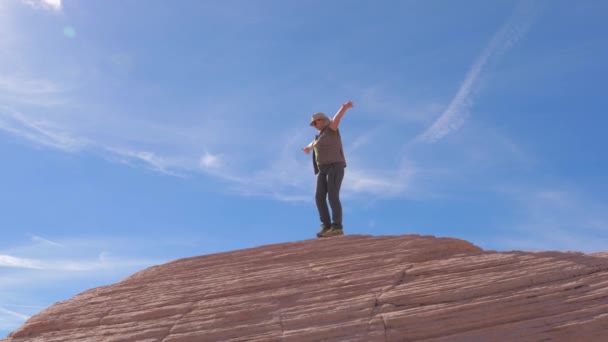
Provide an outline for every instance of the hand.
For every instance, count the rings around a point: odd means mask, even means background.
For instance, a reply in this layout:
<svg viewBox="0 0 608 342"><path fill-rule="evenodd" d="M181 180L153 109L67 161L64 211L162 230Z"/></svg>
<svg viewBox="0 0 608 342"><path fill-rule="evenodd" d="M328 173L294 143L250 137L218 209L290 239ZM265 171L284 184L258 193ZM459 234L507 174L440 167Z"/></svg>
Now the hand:
<svg viewBox="0 0 608 342"><path fill-rule="evenodd" d="M310 145L305 147L301 150L303 151L307 154L311 154L310 153L312 150L312 145L311 147Z"/></svg>
<svg viewBox="0 0 608 342"><path fill-rule="evenodd" d="M353 102L351 101L349 101L343 104L344 109L346 109L353 108L354 106Z"/></svg>

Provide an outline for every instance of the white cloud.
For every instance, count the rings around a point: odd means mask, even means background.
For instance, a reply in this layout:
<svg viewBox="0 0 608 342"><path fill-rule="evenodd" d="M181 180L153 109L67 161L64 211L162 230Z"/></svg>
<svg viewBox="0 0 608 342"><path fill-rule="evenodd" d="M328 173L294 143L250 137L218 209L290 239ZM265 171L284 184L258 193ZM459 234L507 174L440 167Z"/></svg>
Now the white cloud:
<svg viewBox="0 0 608 342"><path fill-rule="evenodd" d="M40 236L34 235L31 236L33 242L51 246L58 247L65 247L59 243L46 239Z"/></svg>
<svg viewBox="0 0 608 342"><path fill-rule="evenodd" d="M26 3L31 6L35 8L43 9L47 9L51 10L60 11L62 7L62 0L22 0Z"/></svg>
<svg viewBox="0 0 608 342"><path fill-rule="evenodd" d="M415 172L413 169L403 169L396 172L389 172L377 170L371 171L355 170L351 171L349 170L345 176L343 190L347 194L371 194L381 198L392 197L403 193L407 191Z"/></svg>
<svg viewBox="0 0 608 342"><path fill-rule="evenodd" d="M82 152L100 154L109 160L135 166L144 166L169 176L184 177L205 175L226 184L221 190L248 196L270 197L282 201L311 201L315 183L310 156L301 153L301 147L311 138L304 136L303 130L285 130L284 136L280 137L281 145L261 144L255 154L249 151L249 141L254 137L244 136L241 141L232 140L233 146L220 142L196 141L196 128L179 128L157 127L151 122L131 122L127 116L121 126L110 118L98 124L104 130L86 132L79 121L72 118L55 118L66 124L55 122L52 118L42 119L6 108L0 107L0 129L40 145L71 153ZM410 170L363 169L351 167L347 173L343 187L345 195L370 194L380 198L394 197L407 191L415 174ZM379 130L372 129L357 137L349 144L347 152L355 156L359 150L381 135ZM203 145L210 145L214 152L207 152ZM205 151L200 155L196 149Z"/></svg>
<svg viewBox="0 0 608 342"><path fill-rule="evenodd" d="M61 9L62 4L61 0L43 0L44 3L48 6L57 10Z"/></svg>
<svg viewBox="0 0 608 342"><path fill-rule="evenodd" d="M53 241L33 234L30 243L0 251L0 267L29 270L69 272L93 272L103 270L108 270L137 267L153 264L153 260L132 259L113 255L110 249L126 249L117 242L106 239L83 239L77 240ZM136 247L131 240L132 248Z"/></svg>
<svg viewBox="0 0 608 342"><path fill-rule="evenodd" d="M13 311L0 307L0 315L2 314L10 316L19 320L25 321L26 320L30 318L29 316Z"/></svg>
<svg viewBox="0 0 608 342"><path fill-rule="evenodd" d="M170 176L185 177L205 176L222 184L217 191L228 191L248 196L263 196L285 201L311 200L314 189L314 179L310 157L301 154L300 149L313 136L306 124L302 130L289 128L290 120L306 122L306 115L293 119L285 114L285 120L277 121L272 114L260 116L269 119L268 126L257 125L257 113L276 110L267 108L272 95L256 93L254 106L250 102L251 95L227 94L224 99L206 99L207 104L158 109L151 107L133 108L127 103L103 101L78 93L80 87L68 78L58 82L51 81L53 77L14 74L0 77L0 100L9 99L0 109L0 129L36 144L71 153L85 152L99 155L112 161L151 169ZM347 155L353 156L360 153L359 149L386 143L383 133L390 132L391 137L397 136L395 127L390 126L395 122L422 123L438 112L436 103L414 105L377 86L355 90L363 99L352 116L367 112L374 113L390 122L383 126L370 129L354 139L347 148ZM370 168L348 168L343 188L346 195L370 194L378 198L390 197L410 191L414 172L379 166L377 170ZM95 70L85 82L75 77L71 79L88 85L95 84L104 87L103 94L111 93L116 80L108 81L108 76L82 59L77 66L58 65L58 70ZM110 67L134 68L139 61L134 51L98 51ZM143 84L142 89L133 89L135 95L162 94L166 88ZM276 138L280 143L264 140L267 131L290 133ZM478 77L480 66L473 68L467 81L472 84ZM368 154L361 166L373 165L374 155ZM461 93L470 94L469 86L464 84ZM62 2L45 5L61 9ZM23 59L27 70L27 56L23 55ZM14 26L12 32L23 31ZM280 122L280 127L275 126L275 122ZM478 62L482 67L486 62ZM255 151L251 147L255 141Z"/></svg>
<svg viewBox="0 0 608 342"><path fill-rule="evenodd" d="M382 130L380 126L376 126L376 127L366 130L364 133L357 135L348 147L348 152L353 151L352 152L356 151L362 147L367 146L377 140L381 138Z"/></svg>
<svg viewBox="0 0 608 342"><path fill-rule="evenodd" d="M438 119L423 133L419 136L417 140L422 142L433 143L443 138L451 132L460 128L464 122L474 102L474 97L475 93L478 89L478 81L488 62L492 57L497 58L507 50L515 45L518 41L522 39L530 27L534 18L534 10L526 4L522 3L511 17L503 26L492 38L490 42L484 49L466 75L456 94L448 106Z"/></svg>
<svg viewBox="0 0 608 342"><path fill-rule="evenodd" d="M0 254L0 267L22 268L31 269L43 269L38 260L34 260L30 259L15 257L8 255L4 255Z"/></svg>
<svg viewBox="0 0 608 342"><path fill-rule="evenodd" d="M81 272L91 272L106 269L110 269L128 266L139 265L140 261L131 261L127 260L121 261L114 259L110 259L107 252L103 252L98 256L85 258L76 260L64 259L56 259L52 258L45 260L24 258L0 254L0 267L4 267L39 270L50 271Z"/></svg>
<svg viewBox="0 0 608 342"><path fill-rule="evenodd" d="M15 76L5 72L0 75L0 98L5 104L8 103L31 106L41 106L47 108L54 108L65 104L65 100L60 95L66 91L61 85L48 79L38 78L30 78L22 76ZM9 44L3 44L5 47Z"/></svg>
<svg viewBox="0 0 608 342"><path fill-rule="evenodd" d="M145 268L196 253L206 254L212 251L218 251L219 246L225 246L229 241L219 240L215 237L199 233L195 236L184 237L166 236L93 236L64 238L60 239L50 236L41 236L37 234L28 234L22 243L10 246L5 243L0 248L0 341L3 334L12 331L22 325L27 318L54 303L91 288L117 282Z"/></svg>
<svg viewBox="0 0 608 342"><path fill-rule="evenodd" d="M220 155L216 155L206 152L200 159L200 164L204 171L205 170L215 170L221 167L222 165L222 160Z"/></svg>
<svg viewBox="0 0 608 342"><path fill-rule="evenodd" d="M305 145L303 136L299 133L289 132L281 140L281 144L273 145L261 144L254 158L254 162L265 159L265 163L254 168L248 165L248 160L252 159L252 154L249 147L244 147L242 151L235 151L231 154L227 152L223 153L213 153L205 152L199 160L199 171L201 170L207 175L228 185L224 187L226 191L244 196L257 196L268 197L287 202L300 201L307 201L311 199L310 190L313 186L308 184L314 181L310 156L304 155L299 145Z"/></svg>
<svg viewBox="0 0 608 342"><path fill-rule="evenodd" d="M95 237L61 240L47 239L34 234L25 244L0 249L0 322L0 329L7 332L15 329L33 314L54 302L65 299L52 295L53 289L64 289L66 284L70 284L70 291L84 291L94 284L105 284L120 280L136 271L167 261L153 257L146 257L141 255L150 255L150 250L166 252L167 248L175 243L182 247L185 243L168 238L130 239Z"/></svg>
<svg viewBox="0 0 608 342"><path fill-rule="evenodd" d="M382 192L385 190L390 190L394 184L394 182L375 176L371 176L358 172L350 175L347 180L350 186L349 189L359 192Z"/></svg>
<svg viewBox="0 0 608 342"><path fill-rule="evenodd" d="M64 131L53 122L42 119L35 119L6 107L0 107L0 129L22 138L33 142L37 144L46 146L69 152L77 151L83 148L86 144L85 140L72 137L70 134Z"/></svg>
<svg viewBox="0 0 608 342"><path fill-rule="evenodd" d="M43 79L29 79L21 77L12 77L5 75L0 79L0 92L5 93L9 93L24 97L53 95L61 92L62 90L60 86L53 82Z"/></svg>
<svg viewBox="0 0 608 342"><path fill-rule="evenodd" d="M0 130L38 145L70 153L89 153L99 155L111 161L138 167L142 166L167 175L179 177L206 176L222 183L219 189L247 196L271 197L283 201L310 201L314 190L314 179L310 157L301 154L300 149L312 136L309 126L296 130L285 126L288 121L282 121L280 144L274 144L264 141L265 135L250 119L254 110L249 103L249 97L229 93L224 101L215 98L203 107L196 108L193 116L171 116L175 121L159 122L154 119L168 113L156 113L152 107L141 112L128 106L116 108L111 104L82 101L78 93L80 87L67 79L56 82L42 74L1 74L0 79ZM394 194L394 190L404 190L404 185L391 186L360 174L354 176L352 193ZM132 68L137 61L135 54L128 52L108 53L109 65ZM371 91L368 95L372 109L386 104L387 98ZM369 137L363 136L353 144L352 152L369 141ZM25 63L23 70L27 70L28 56L22 55L11 63ZM407 115L418 121L419 113L415 111ZM94 81L103 83L108 80L99 75ZM77 70L85 70L91 66L84 64L78 66ZM251 141L257 141L254 152L251 148ZM17 27L9 27L14 32L22 31ZM398 111L407 106L392 106ZM30 4L40 6L43 2L37 1ZM392 177L402 183L397 174ZM61 8L61 1L53 6ZM263 104L266 98L257 98ZM257 108L265 112L269 108ZM400 101L394 96L391 101ZM311 134L305 137L303 131ZM398 118L403 113L395 113Z"/></svg>
<svg viewBox="0 0 608 342"><path fill-rule="evenodd" d="M11 310L5 309L7 308L0 307L0 331L11 331L22 325L24 322L30 318L30 316Z"/></svg>

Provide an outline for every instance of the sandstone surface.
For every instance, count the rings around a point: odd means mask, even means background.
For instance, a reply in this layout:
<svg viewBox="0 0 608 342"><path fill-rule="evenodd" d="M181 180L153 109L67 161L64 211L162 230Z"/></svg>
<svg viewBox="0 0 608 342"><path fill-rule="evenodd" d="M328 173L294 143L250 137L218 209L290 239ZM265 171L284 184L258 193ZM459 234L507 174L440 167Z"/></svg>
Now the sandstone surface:
<svg viewBox="0 0 608 342"><path fill-rule="evenodd" d="M608 341L608 253L591 254L554 252L501 252L485 251L463 240L414 235L376 237L352 235L346 236L278 244L184 259L146 269L114 285L89 290L66 301L55 304L30 319L2 342L129 341L154 342L249 341L544 341Z"/></svg>

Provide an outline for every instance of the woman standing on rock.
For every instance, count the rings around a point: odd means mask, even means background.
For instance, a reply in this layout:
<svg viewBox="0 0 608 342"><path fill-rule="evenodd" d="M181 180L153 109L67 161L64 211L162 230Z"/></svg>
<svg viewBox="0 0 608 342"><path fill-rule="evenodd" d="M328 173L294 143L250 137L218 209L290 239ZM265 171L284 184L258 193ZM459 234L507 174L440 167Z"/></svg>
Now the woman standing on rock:
<svg viewBox="0 0 608 342"><path fill-rule="evenodd" d="M342 105L331 121L324 113L317 113L312 115L310 126L315 127L319 133L312 142L302 149L308 155L312 150L313 154L313 165L317 178L315 199L321 222L321 230L317 233L317 237L326 237L343 235L342 216L342 208L339 195L346 165L340 133L338 127L343 116L348 109L353 107L352 101L348 101ZM332 213L331 219L327 202L328 198Z"/></svg>

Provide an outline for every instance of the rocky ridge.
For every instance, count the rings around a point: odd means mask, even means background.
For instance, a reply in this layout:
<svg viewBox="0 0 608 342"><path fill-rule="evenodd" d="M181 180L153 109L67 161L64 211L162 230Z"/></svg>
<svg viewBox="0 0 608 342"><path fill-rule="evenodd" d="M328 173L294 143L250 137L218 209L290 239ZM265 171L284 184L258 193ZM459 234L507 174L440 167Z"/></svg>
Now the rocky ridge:
<svg viewBox="0 0 608 342"><path fill-rule="evenodd" d="M30 319L1 342L127 341L156 342L242 341L481 341L608 341L608 253L591 254L554 252L488 252L468 242L456 239L414 235L374 237L351 235L339 237L278 244L184 259L146 269L114 285L89 290L69 300L55 304Z"/></svg>

